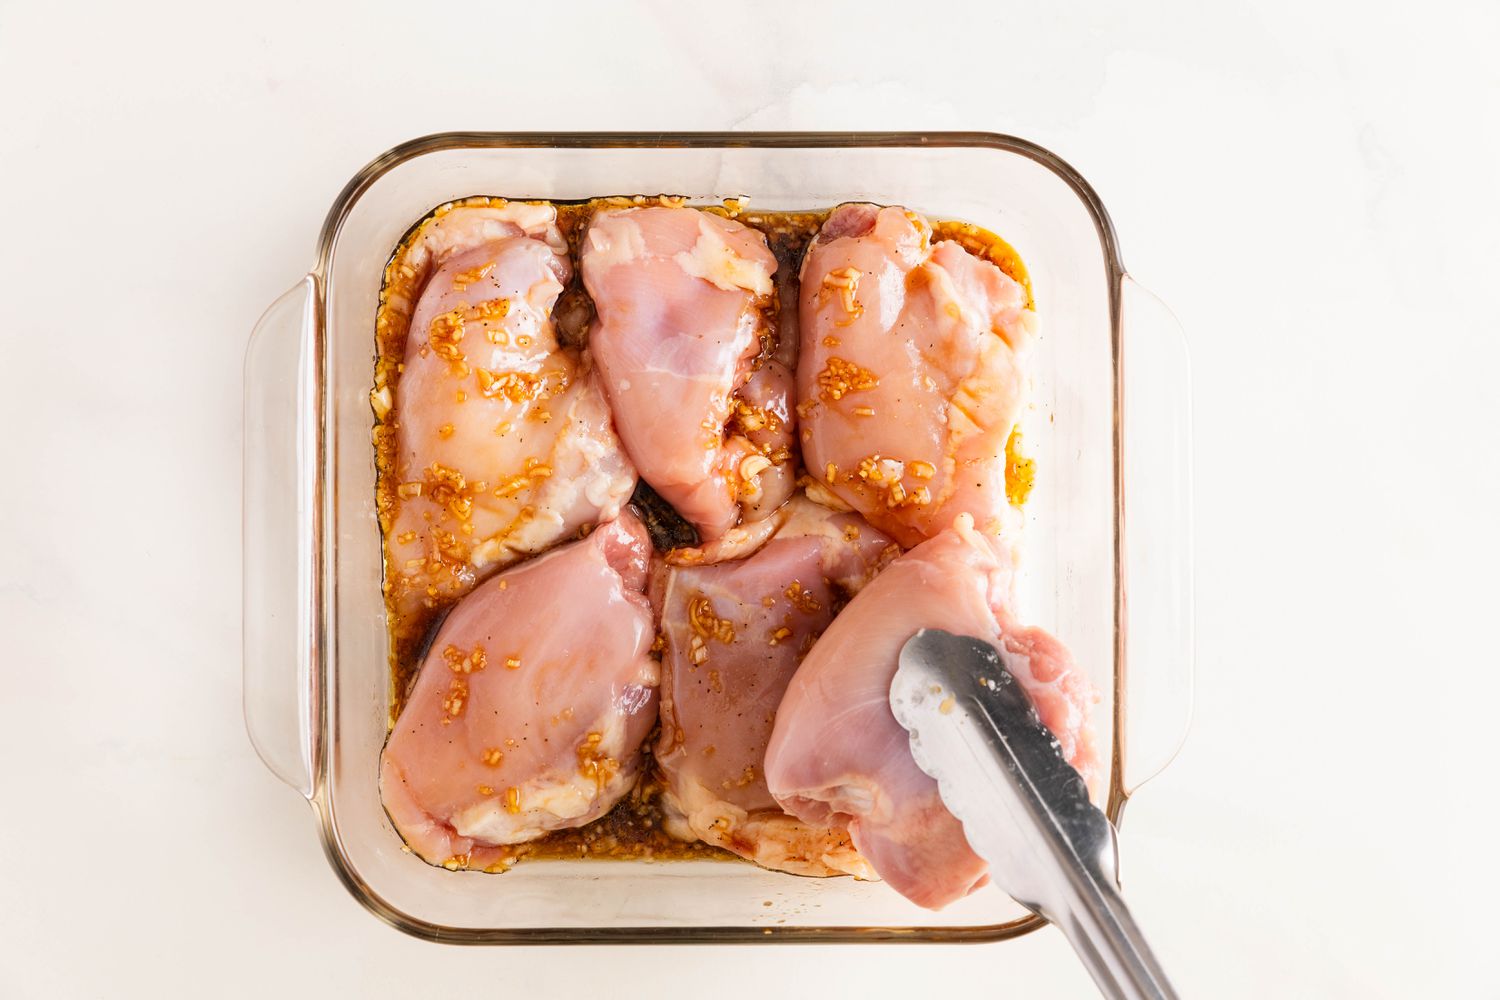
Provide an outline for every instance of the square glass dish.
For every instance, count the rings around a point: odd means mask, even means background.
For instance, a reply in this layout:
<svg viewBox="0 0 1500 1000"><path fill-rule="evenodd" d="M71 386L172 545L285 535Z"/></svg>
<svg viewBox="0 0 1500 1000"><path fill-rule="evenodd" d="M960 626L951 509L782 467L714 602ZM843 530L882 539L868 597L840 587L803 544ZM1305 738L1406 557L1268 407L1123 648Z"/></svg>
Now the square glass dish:
<svg viewBox="0 0 1500 1000"><path fill-rule="evenodd" d="M1192 639L1187 358L1180 330L1166 309L1125 275L1111 223L1090 185L1055 155L1025 140L985 133L453 134L416 139L379 157L351 180L326 217L312 270L266 311L252 335L246 359L244 610L245 711L250 738L268 767L311 802L330 863L350 891L377 915L410 934L453 943L989 941L1016 936L1042 923L997 890L985 889L938 913L920 909L880 883L796 877L728 861L529 860L500 875L433 868L405 850L378 800L377 767L388 724L388 656L370 400L376 350L374 325L383 268L405 231L440 204L474 195L561 201L615 194L675 194L705 205L740 195L759 211L821 209L849 200L903 205L933 218L970 221L996 233L1018 250L1030 273L1041 326L1024 434L1038 473L1027 507L1019 617L1062 638L1104 695L1094 721L1110 751L1106 812L1117 825L1128 796L1176 753L1190 714Z"/></svg>

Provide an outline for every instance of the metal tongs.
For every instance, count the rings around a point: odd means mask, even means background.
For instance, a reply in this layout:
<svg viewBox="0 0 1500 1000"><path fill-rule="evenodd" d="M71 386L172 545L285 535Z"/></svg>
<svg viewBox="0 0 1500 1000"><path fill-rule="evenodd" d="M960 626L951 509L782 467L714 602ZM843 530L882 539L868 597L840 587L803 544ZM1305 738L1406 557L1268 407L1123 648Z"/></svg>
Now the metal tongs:
<svg viewBox="0 0 1500 1000"><path fill-rule="evenodd" d="M1115 831L1103 813L1090 802L1084 780L1063 758L1058 744L993 646L976 638L926 628L903 645L889 697L895 718L909 733L911 752L918 767L937 781L944 804L961 823L972 849L990 865L991 881L1021 904L1057 926L1067 937L1104 996L1124 1000L1177 1000L1175 993L1126 906L1117 888Z"/></svg>

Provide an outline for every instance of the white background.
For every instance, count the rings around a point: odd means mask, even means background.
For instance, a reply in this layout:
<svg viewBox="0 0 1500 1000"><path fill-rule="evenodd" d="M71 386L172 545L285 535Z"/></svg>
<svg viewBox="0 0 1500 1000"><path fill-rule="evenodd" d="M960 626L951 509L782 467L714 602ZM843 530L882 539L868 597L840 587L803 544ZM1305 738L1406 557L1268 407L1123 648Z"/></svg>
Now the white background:
<svg viewBox="0 0 1500 1000"><path fill-rule="evenodd" d="M1500 294L1500 6L1490 3L899 3L656 3L469 5L286 2L75 5L0 1L0 646L0 997L171 996L942 996L1091 997L1091 987L1057 932L986 947L463 950L409 940L368 916L340 887L322 857L308 808L261 767L242 732L239 688L241 356L257 314L306 270L325 209L350 174L393 143L442 129L959 128L1015 132L1058 151L1095 184L1116 221L1130 270L1175 309L1189 333L1195 365L1200 689L1194 731L1179 761L1132 804L1124 832L1126 891L1186 997L1500 997L1494 857L1500 535Z"/></svg>

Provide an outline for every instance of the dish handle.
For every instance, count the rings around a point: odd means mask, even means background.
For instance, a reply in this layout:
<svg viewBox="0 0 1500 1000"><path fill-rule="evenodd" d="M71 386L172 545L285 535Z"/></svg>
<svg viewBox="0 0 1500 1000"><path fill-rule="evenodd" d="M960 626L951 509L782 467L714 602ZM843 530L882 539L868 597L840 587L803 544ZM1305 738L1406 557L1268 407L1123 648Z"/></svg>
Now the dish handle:
<svg viewBox="0 0 1500 1000"><path fill-rule="evenodd" d="M271 772L307 797L313 796L316 634L317 480L316 279L310 274L266 309L253 330L245 357L243 530L243 691L245 723L253 747Z"/></svg>
<svg viewBox="0 0 1500 1000"><path fill-rule="evenodd" d="M1122 459L1124 464L1123 531L1126 592L1123 624L1128 681L1124 707L1123 788L1128 795L1160 772L1174 759L1185 741L1194 705L1194 621L1192 493L1191 376L1186 337L1175 315L1155 296L1126 275L1121 281Z"/></svg>

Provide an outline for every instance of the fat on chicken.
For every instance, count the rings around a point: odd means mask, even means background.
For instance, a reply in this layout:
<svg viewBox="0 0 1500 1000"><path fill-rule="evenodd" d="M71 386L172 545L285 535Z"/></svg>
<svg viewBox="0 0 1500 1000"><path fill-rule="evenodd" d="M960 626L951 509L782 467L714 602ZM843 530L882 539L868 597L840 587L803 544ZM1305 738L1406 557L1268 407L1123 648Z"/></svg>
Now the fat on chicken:
<svg viewBox="0 0 1500 1000"><path fill-rule="evenodd" d="M552 207L511 203L499 208L459 208L435 221L408 256L409 264L427 273L411 313L404 369L394 394L396 509L386 536L390 556L386 583L398 613L407 614L449 604L490 572L617 516L635 486L635 473L618 440L604 393L580 350L559 344L551 312L571 270Z"/></svg>
<svg viewBox="0 0 1500 1000"><path fill-rule="evenodd" d="M764 776L764 754L782 695L795 670L848 595L857 592L897 551L890 539L854 514L833 512L797 496L777 515L775 533L748 557L706 565L666 565L655 583L662 639L661 732L654 752L666 786L662 799L668 832L684 840L703 840L769 868L805 875L851 874L873 879L873 872L850 844L848 833L836 825L807 823L786 814L770 795Z"/></svg>
<svg viewBox="0 0 1500 1000"><path fill-rule="evenodd" d="M958 512L971 513L982 532L998 535L1012 528L1018 517L1008 501L1005 482L1006 444L1020 412L1025 386L1021 356L1032 336L1033 317L1022 285L952 241L930 242L931 228L922 217L899 208L849 203L833 211L804 256L801 274L797 410L805 465L828 489L907 548L950 526Z"/></svg>
<svg viewBox="0 0 1500 1000"><path fill-rule="evenodd" d="M589 333L589 349L601 372L622 441L642 478L709 542L741 522L763 517L786 501L795 487L791 368L776 352L772 330L776 262L761 233L721 216L687 207L652 206L602 210L593 217L581 241L580 262L583 283L593 300L597 318Z"/></svg>
<svg viewBox="0 0 1500 1000"><path fill-rule="evenodd" d="M959 822L943 806L936 783L911 760L907 733L892 716L887 697L902 645L922 627L979 637L995 645L1061 746L1063 754L1096 789L1101 771L1089 712L1098 694L1059 642L1042 630L1018 625L1009 609L1013 569L1005 550L975 528L971 514L964 513L947 529L893 561L845 607L814 645L786 689L766 753L765 771L769 792L786 811L812 825L846 827L855 846L882 879L916 904L936 910L969 894L988 880L987 865L971 850Z"/></svg>
<svg viewBox="0 0 1500 1000"><path fill-rule="evenodd" d="M586 537L490 577L459 602L439 627L381 757L380 790L386 810L410 848L429 863L481 868L497 865L507 854L505 847L531 840L549 831L580 826L600 817L631 789L643 766L642 744L655 723L659 665L649 654L654 638L651 606L645 593L651 545L641 523L628 511Z"/></svg>

